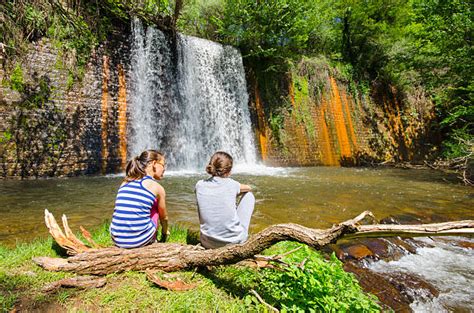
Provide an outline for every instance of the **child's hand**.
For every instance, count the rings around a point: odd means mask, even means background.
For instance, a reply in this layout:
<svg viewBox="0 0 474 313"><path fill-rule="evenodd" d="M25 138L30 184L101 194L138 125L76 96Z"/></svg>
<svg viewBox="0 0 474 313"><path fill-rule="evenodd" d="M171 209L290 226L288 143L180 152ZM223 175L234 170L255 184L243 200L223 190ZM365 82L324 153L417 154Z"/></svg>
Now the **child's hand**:
<svg viewBox="0 0 474 313"><path fill-rule="evenodd" d="M167 233L162 233L162 235L160 241L161 242L165 242L170 235L170 231L165 232Z"/></svg>

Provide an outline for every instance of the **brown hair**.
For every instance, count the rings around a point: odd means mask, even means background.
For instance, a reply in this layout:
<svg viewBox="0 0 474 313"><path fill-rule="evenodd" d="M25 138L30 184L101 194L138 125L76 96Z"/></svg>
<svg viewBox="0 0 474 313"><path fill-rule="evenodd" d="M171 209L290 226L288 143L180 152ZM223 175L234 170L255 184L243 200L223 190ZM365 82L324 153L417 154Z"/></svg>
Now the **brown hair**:
<svg viewBox="0 0 474 313"><path fill-rule="evenodd" d="M231 171L233 164L233 158L228 153L221 151L219 151L215 153L214 154L211 158L208 165L206 167L206 172L211 175L214 176L223 177Z"/></svg>
<svg viewBox="0 0 474 313"><path fill-rule="evenodd" d="M140 155L135 157L128 162L126 166L126 176L124 180L128 182L134 180L143 178L146 174L146 168L148 164L152 161L160 161L164 159L164 157L162 153L156 150L144 150Z"/></svg>

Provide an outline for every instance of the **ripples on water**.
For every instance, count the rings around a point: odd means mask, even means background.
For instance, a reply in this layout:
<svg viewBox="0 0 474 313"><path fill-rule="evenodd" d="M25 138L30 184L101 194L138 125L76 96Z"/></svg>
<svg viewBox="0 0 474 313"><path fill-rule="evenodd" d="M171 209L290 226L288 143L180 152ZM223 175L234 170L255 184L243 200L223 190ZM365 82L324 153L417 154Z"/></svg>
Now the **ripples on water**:
<svg viewBox="0 0 474 313"><path fill-rule="evenodd" d="M473 208L474 201L472 189L449 181L447 177L437 172L425 170L374 169L320 167L310 168L271 168L258 165L254 166L235 165L233 178L243 183L252 185L257 199L257 206L252 222L251 231L256 232L271 224L286 222L292 222L311 227L323 228L355 216L365 210L371 210L379 219L392 215L408 216L426 222L431 222L473 218ZM69 217L72 226L80 224L89 227L98 225L111 217L117 189L123 178L123 174L98 177L83 177L29 181L0 181L0 211L2 215L0 222L0 244L12 246L17 241L29 240L48 234L43 222L43 213L46 208L58 216L64 213ZM198 228L198 223L194 195L194 186L197 180L207 177L204 173L172 171L166 171L162 185L166 188L169 214L172 222Z"/></svg>

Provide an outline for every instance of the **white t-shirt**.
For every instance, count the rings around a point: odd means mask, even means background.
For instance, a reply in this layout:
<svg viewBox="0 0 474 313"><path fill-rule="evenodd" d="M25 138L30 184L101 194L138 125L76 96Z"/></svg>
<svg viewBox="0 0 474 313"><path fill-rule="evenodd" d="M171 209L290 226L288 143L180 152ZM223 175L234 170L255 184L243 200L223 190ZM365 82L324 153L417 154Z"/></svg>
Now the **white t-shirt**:
<svg viewBox="0 0 474 313"><path fill-rule="evenodd" d="M240 183L230 178L212 177L207 179L198 181L195 188L200 222L200 240L202 245L206 248L218 248L230 243L242 243L247 239L247 235L238 218L236 208L237 195L240 193Z"/></svg>

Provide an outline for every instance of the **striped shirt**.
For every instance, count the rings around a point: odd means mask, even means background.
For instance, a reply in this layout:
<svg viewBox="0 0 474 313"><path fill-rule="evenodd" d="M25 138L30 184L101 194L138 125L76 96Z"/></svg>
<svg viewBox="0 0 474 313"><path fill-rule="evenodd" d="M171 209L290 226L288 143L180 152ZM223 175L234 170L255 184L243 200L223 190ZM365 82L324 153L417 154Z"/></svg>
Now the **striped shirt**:
<svg viewBox="0 0 474 313"><path fill-rule="evenodd" d="M151 209L156 197L147 189L143 185L143 181L153 178L146 176L141 179L128 182L119 188L116 199L114 211L110 228L110 232L115 245L122 248L134 248L146 245L154 240L157 225L154 224L150 216Z"/></svg>

